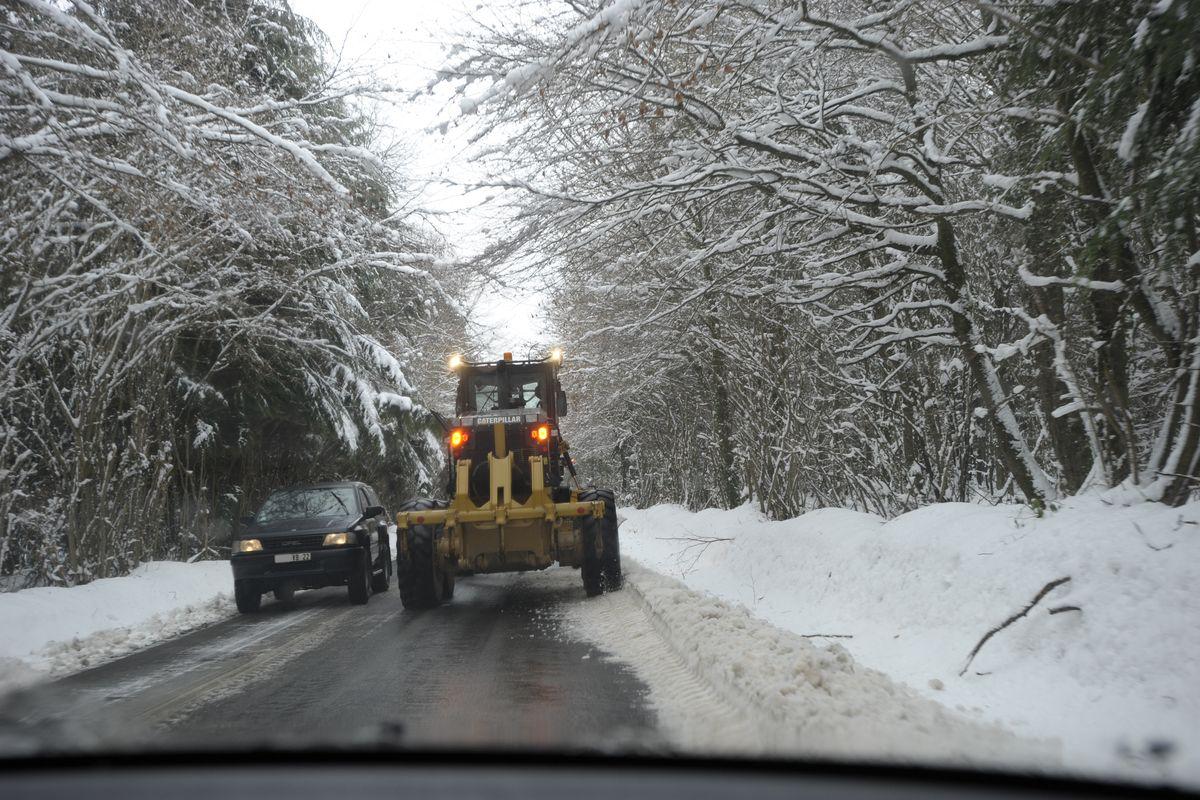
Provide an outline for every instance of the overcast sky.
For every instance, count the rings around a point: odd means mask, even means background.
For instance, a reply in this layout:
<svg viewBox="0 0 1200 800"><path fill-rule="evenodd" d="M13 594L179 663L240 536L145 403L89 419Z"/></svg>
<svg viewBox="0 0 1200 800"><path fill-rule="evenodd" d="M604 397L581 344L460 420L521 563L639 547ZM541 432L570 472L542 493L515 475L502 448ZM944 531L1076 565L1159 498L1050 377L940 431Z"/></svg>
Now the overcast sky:
<svg viewBox="0 0 1200 800"><path fill-rule="evenodd" d="M324 30L348 67L375 72L381 82L408 91L425 87L445 60L445 48L454 33L470 29L469 11L480 7L479 3L462 0L291 0L292 9L316 22ZM458 117L457 105L442 94L383 108L383 119L409 147L411 181L423 187L422 205L439 213L436 224L461 257L469 256L485 244L491 230L503 221L494 209L480 206L480 198L465 197L458 189L443 185L441 181L465 182L475 174L466 158L465 124L451 125L445 135L434 130L440 122ZM474 312L483 352L471 354L481 358L497 356L503 350L522 352L533 342L546 340L539 309L541 295L532 291L521 296L493 293L481 300Z"/></svg>

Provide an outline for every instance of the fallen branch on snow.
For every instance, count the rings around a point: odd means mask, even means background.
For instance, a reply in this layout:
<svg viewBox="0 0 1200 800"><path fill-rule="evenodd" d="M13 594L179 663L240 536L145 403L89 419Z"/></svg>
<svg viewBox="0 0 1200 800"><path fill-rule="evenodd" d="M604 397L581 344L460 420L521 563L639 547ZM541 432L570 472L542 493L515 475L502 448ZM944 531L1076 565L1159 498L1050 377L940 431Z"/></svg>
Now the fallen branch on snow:
<svg viewBox="0 0 1200 800"><path fill-rule="evenodd" d="M854 638L853 635L839 634L801 634L799 638Z"/></svg>
<svg viewBox="0 0 1200 800"><path fill-rule="evenodd" d="M1146 547L1153 551L1160 552L1171 548L1175 545L1173 542L1165 545L1157 546L1151 543L1142 528L1134 521L1133 526L1138 533Z"/></svg>
<svg viewBox="0 0 1200 800"><path fill-rule="evenodd" d="M979 641L972 650L959 674L960 677L964 675L975 657L986 643L995 635L1026 615L1048 594L1059 586L1068 582L1072 579L1068 576L1047 583L1022 610L1011 616L999 625L989 630ZM1076 608L1063 606L1058 610L1080 610Z"/></svg>
<svg viewBox="0 0 1200 800"><path fill-rule="evenodd" d="M718 542L723 542L734 541L733 537L713 537L691 536L678 536L674 537L655 537L661 541L684 541L693 543L706 545Z"/></svg>
<svg viewBox="0 0 1200 800"><path fill-rule="evenodd" d="M1073 611L1082 613L1082 609L1080 607L1071 605L1065 605L1049 609L1048 612L1051 615Z"/></svg>
<svg viewBox="0 0 1200 800"><path fill-rule="evenodd" d="M718 542L731 542L735 540L731 537L711 537L692 535L687 536L665 537L655 537L661 541L679 541L688 543L674 555L680 567L681 573L684 577L689 573L711 545ZM687 557L692 557L690 563L685 569L681 564Z"/></svg>

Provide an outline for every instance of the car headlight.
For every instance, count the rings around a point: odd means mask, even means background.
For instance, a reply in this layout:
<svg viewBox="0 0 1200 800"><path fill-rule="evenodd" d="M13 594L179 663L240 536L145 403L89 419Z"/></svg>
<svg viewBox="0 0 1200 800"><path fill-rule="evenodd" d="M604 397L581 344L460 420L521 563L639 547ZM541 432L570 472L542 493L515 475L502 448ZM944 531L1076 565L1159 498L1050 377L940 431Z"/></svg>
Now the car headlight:
<svg viewBox="0 0 1200 800"><path fill-rule="evenodd" d="M328 533L324 539L323 546L342 546L354 544L355 540L352 534L347 532Z"/></svg>
<svg viewBox="0 0 1200 800"><path fill-rule="evenodd" d="M234 554L241 553L246 553L262 551L263 548L260 539L243 539L239 540L234 540L232 546L232 551Z"/></svg>

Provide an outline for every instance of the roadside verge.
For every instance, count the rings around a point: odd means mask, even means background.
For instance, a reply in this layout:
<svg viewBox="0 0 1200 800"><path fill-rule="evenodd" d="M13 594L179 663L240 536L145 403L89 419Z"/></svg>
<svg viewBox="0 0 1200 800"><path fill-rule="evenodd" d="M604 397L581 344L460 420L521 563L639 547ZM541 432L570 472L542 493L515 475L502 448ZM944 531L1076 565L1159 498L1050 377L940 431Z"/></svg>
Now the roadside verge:
<svg viewBox="0 0 1200 800"><path fill-rule="evenodd" d="M108 661L236 614L232 598L232 582L227 561L191 562L148 562L126 576L96 580L83 586L34 588L0 595L0 692L48 678L64 675Z"/></svg>

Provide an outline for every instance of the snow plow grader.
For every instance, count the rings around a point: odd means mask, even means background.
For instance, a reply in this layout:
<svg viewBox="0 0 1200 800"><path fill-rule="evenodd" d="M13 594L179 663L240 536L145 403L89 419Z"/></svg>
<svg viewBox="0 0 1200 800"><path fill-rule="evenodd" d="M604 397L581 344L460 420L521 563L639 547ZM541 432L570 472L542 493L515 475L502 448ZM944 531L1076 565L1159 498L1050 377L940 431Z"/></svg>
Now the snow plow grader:
<svg viewBox="0 0 1200 800"><path fill-rule="evenodd" d="M429 608L453 597L456 575L541 570L556 564L580 569L585 592L589 597L621 588L622 579L614 495L610 490L581 487L558 421L567 413L567 400L557 378L563 355L558 349L545 359L514 361L510 352L499 361L474 363L453 356L449 367L458 377L455 416L446 440L451 464L449 500L422 499L406 502L397 514L399 587L405 608Z"/></svg>

